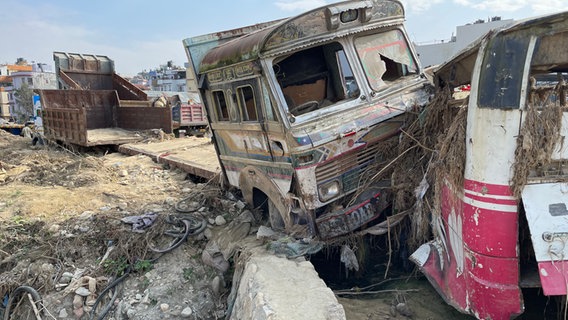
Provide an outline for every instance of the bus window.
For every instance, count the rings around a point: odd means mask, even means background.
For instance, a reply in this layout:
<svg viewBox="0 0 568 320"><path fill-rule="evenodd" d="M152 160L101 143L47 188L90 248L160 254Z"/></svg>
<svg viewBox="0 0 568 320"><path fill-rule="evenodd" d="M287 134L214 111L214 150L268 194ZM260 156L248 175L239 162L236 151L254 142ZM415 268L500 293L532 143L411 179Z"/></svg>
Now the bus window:
<svg viewBox="0 0 568 320"><path fill-rule="evenodd" d="M417 72L417 65L413 59L412 54L404 36L400 30L391 30L391 31L362 36L355 39L354 44L361 63L368 81L372 89L376 91L380 90L385 85L385 81L393 81L409 74Z"/></svg>
<svg viewBox="0 0 568 320"><path fill-rule="evenodd" d="M252 86L245 86L237 88L237 97L239 108L240 109L243 121L257 121L258 119L255 100Z"/></svg>
<svg viewBox="0 0 568 320"><path fill-rule="evenodd" d="M326 108L341 101L359 96L359 90L341 43L334 42L328 44L299 51L280 60L275 60L273 67L275 73L290 113L296 116L320 109Z"/></svg>
<svg viewBox="0 0 568 320"><path fill-rule="evenodd" d="M218 90L212 92L214 102L213 100L217 116L218 121L229 121L229 113L228 106L226 101L225 96L223 91Z"/></svg>

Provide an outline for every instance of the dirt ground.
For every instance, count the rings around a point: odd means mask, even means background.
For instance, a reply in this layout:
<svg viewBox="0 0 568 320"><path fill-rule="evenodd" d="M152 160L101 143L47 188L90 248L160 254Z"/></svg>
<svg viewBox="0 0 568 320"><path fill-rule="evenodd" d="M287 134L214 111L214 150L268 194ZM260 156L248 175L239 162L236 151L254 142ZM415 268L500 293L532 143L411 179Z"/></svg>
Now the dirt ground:
<svg viewBox="0 0 568 320"><path fill-rule="evenodd" d="M231 269L223 273L203 262L202 255L212 231L230 221L247 208L236 196L207 184L194 183L181 171L168 169L145 156L130 156L102 151L78 154L57 146L31 146L32 141L0 131L0 293L2 297L20 285L31 285L43 296L47 319L92 319L101 312L100 305L109 301L111 294L97 305L95 298L105 295L104 288L118 278L125 277L105 319L225 319L231 280ZM407 277L376 288L388 292L373 294L343 294L339 296L349 319L468 319L445 304L423 278L411 280ZM192 214L209 223L205 232L192 236L178 248L162 256L148 249L156 241L157 233L152 230L166 227L165 217L176 212L176 204L183 199L198 210ZM122 222L123 217L155 216L152 226L144 232L133 232L136 225ZM407 308L396 311L391 309L401 303Z"/></svg>

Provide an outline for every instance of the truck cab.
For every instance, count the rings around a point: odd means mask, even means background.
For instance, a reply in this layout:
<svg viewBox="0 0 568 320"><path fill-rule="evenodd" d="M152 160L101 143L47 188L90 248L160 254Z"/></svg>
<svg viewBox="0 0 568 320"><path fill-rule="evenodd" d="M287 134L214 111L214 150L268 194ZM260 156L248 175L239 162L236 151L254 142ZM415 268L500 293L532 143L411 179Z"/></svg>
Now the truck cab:
<svg viewBox="0 0 568 320"><path fill-rule="evenodd" d="M388 181L374 181L373 176L384 163L385 142L394 140L403 124L405 112L418 105L424 105L429 97L429 84L422 74L419 62L404 28L404 8L397 0L375 0L371 1L347 1L325 6L288 19L185 39L184 44L192 69L187 75L200 93L206 106L210 127L222 170L229 185L240 189L247 202L257 208L264 209L273 227L298 236L311 236L328 239L348 234L371 225L384 213L389 204Z"/></svg>

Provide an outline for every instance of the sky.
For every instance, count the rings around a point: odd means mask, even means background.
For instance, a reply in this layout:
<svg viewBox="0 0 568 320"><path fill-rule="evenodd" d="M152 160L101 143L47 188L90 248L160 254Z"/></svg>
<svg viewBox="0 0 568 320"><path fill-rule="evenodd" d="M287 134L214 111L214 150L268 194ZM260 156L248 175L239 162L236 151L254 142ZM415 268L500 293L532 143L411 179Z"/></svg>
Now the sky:
<svg viewBox="0 0 568 320"><path fill-rule="evenodd" d="M182 43L183 39L195 36L293 16L313 8L340 1L332 0L218 0L214 1L176 0L149 1L145 0L104 0L88 1L66 0L0 0L0 64L13 63L20 57L30 62L53 64L53 51L104 55L114 60L116 72L124 76L132 76L141 71L155 69L171 60L175 65L182 66L187 60ZM487 20L497 15L504 19L521 19L544 14L568 10L568 0L529 1L525 0L403 0L406 12L406 28L411 40L417 44L450 39L457 27L481 19Z"/></svg>

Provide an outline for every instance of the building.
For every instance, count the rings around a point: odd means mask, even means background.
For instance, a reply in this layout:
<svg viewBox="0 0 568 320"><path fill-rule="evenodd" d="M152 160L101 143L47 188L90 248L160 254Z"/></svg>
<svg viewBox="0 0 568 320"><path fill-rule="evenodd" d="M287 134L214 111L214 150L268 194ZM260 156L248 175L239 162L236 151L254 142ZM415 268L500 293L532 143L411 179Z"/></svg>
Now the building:
<svg viewBox="0 0 568 320"><path fill-rule="evenodd" d="M13 119L13 115L11 113L11 107L14 100L13 93L13 80L12 75L19 72L32 72L32 65L10 64L5 64L0 66L0 118L7 120Z"/></svg>
<svg viewBox="0 0 568 320"><path fill-rule="evenodd" d="M57 89L57 82L55 74L52 70L52 67L41 63L35 63L26 67L30 67L23 70L23 68L15 72L11 72L8 76L11 81L11 86L6 88L9 104L9 116L22 122L26 120L28 116L39 116L38 106L34 106L34 114L28 114L17 102L14 94L17 89L21 88L24 84L28 85L30 89Z"/></svg>
<svg viewBox="0 0 568 320"><path fill-rule="evenodd" d="M186 80L186 69L174 66L170 60L166 65L162 65L158 70L152 70L146 75L149 80L150 91L164 91L185 92L187 91Z"/></svg>
<svg viewBox="0 0 568 320"><path fill-rule="evenodd" d="M5 87L0 86L0 118L7 120L11 119L10 111L10 107L11 93L8 92Z"/></svg>
<svg viewBox="0 0 568 320"><path fill-rule="evenodd" d="M511 24L515 21L511 19L503 20L499 17L494 17L486 21L480 19L473 23L456 27L456 34L448 41L439 41L434 43L418 44L414 44L423 67L427 67L437 65L447 61L456 54L467 47L470 44L484 35L490 30L504 27Z"/></svg>

